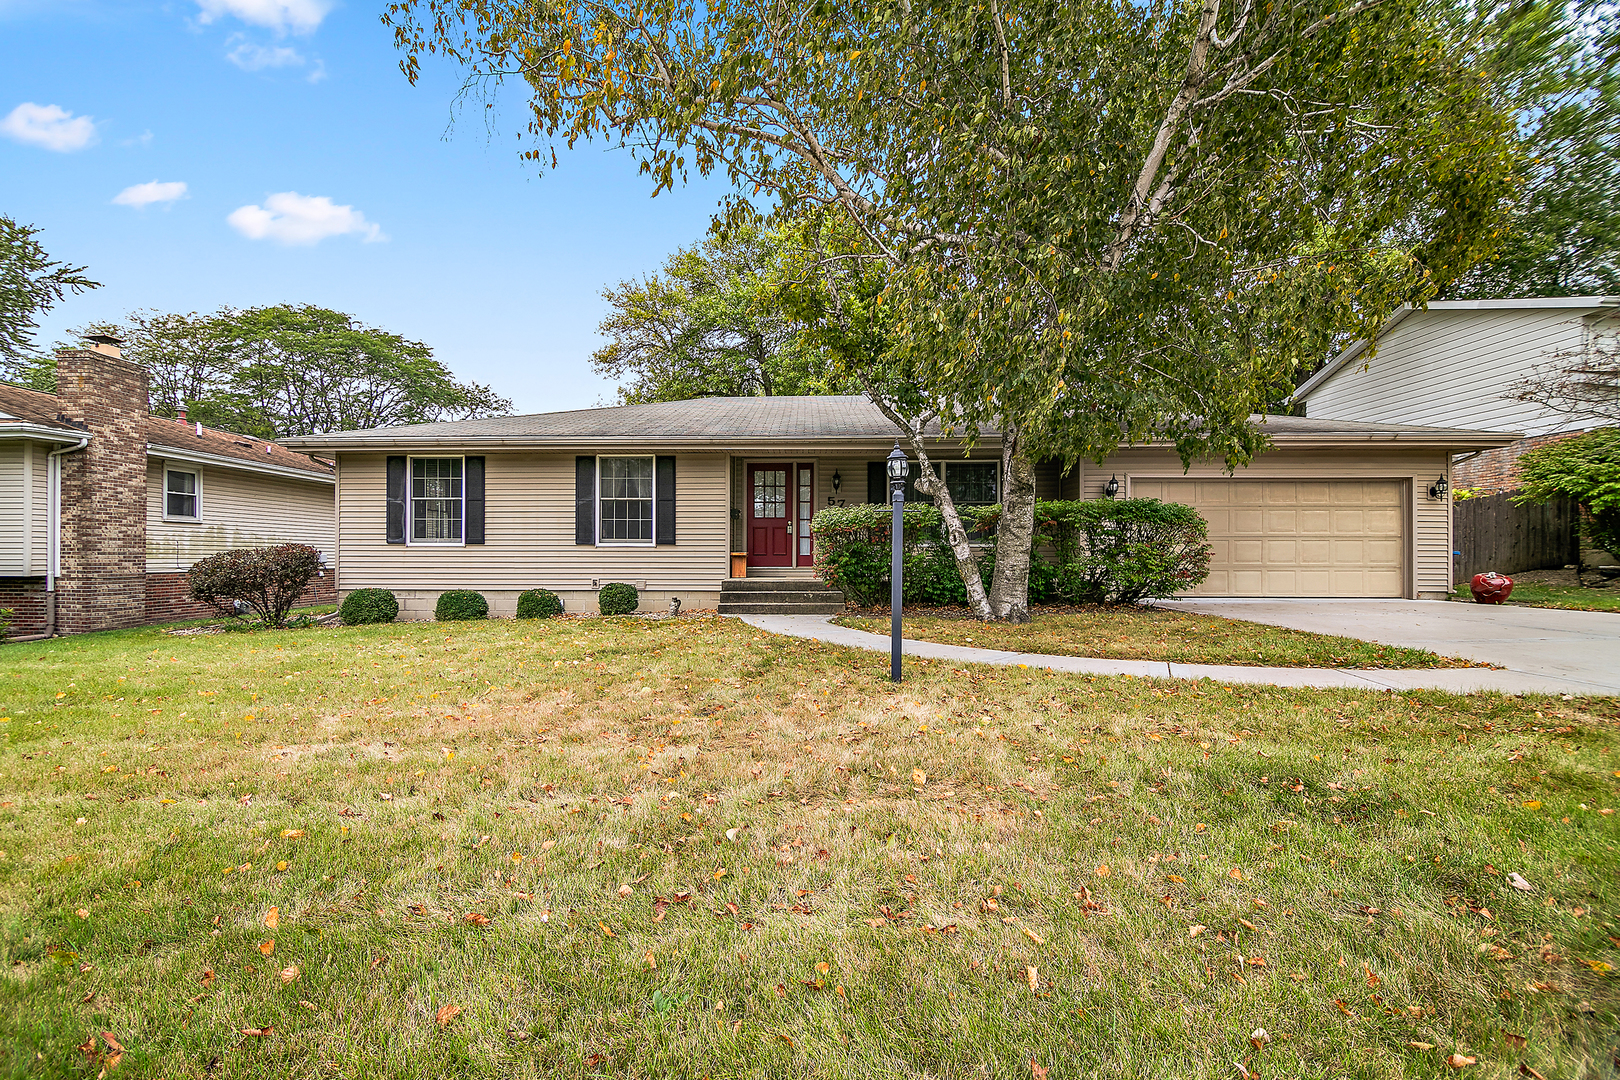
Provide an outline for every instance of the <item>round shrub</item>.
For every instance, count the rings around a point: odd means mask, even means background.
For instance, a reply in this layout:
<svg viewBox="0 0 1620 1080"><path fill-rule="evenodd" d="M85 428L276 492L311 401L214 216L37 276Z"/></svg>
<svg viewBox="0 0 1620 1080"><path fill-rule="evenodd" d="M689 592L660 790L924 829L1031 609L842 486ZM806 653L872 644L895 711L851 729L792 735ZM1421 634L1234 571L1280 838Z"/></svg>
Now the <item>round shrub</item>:
<svg viewBox="0 0 1620 1080"><path fill-rule="evenodd" d="M562 601L554 592L544 589L533 589L522 592L518 598L516 616L521 619L548 618L562 613L563 609Z"/></svg>
<svg viewBox="0 0 1620 1080"><path fill-rule="evenodd" d="M633 585L621 582L613 582L602 586L599 595L599 605L602 615L627 615L635 612L639 605L639 594Z"/></svg>
<svg viewBox="0 0 1620 1080"><path fill-rule="evenodd" d="M482 619L488 616L488 602L482 594L469 590L452 590L442 593L438 599L435 610L436 621L462 621Z"/></svg>
<svg viewBox="0 0 1620 1080"><path fill-rule="evenodd" d="M364 588L350 593L344 600L338 613L345 625L358 625L393 622L398 615L399 605L395 596L387 590L376 588Z"/></svg>

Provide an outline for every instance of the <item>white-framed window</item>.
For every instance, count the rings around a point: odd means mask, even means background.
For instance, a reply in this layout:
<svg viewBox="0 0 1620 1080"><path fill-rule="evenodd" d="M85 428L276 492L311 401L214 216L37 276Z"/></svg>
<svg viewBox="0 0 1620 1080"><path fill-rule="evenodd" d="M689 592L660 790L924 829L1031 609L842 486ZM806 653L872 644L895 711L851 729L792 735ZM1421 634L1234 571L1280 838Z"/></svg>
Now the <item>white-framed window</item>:
<svg viewBox="0 0 1620 1080"><path fill-rule="evenodd" d="M598 460L598 544L619 546L654 545L653 515L655 480L655 456L600 456Z"/></svg>
<svg viewBox="0 0 1620 1080"><path fill-rule="evenodd" d="M200 502L201 495L200 470L165 467L164 471L163 516L165 520L201 521Z"/></svg>
<svg viewBox="0 0 1620 1080"><path fill-rule="evenodd" d="M411 457L409 461L410 470L409 477L408 538L410 544L430 544L459 545L464 542L464 459L460 457Z"/></svg>
<svg viewBox="0 0 1620 1080"><path fill-rule="evenodd" d="M947 486L954 503L965 506L990 505L999 501L998 474L998 463L991 461L953 461L945 463L945 477Z"/></svg>

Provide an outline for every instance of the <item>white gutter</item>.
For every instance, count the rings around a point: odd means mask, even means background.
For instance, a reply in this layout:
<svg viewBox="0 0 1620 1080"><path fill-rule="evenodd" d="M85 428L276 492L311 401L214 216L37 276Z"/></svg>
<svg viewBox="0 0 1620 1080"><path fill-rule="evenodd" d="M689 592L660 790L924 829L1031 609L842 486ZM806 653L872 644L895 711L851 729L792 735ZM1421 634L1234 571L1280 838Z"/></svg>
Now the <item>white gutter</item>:
<svg viewBox="0 0 1620 1080"><path fill-rule="evenodd" d="M159 444L147 443L147 456L161 459L236 469L326 484L335 484L335 478L332 474L299 469L269 462L259 463L231 456L172 448Z"/></svg>
<svg viewBox="0 0 1620 1080"><path fill-rule="evenodd" d="M46 441L56 443L71 443L82 438L88 438L75 431L67 431L60 427L48 426L29 423L16 423L0 421L0 439L11 438L24 438L34 441ZM84 443L80 443L75 449L82 447Z"/></svg>

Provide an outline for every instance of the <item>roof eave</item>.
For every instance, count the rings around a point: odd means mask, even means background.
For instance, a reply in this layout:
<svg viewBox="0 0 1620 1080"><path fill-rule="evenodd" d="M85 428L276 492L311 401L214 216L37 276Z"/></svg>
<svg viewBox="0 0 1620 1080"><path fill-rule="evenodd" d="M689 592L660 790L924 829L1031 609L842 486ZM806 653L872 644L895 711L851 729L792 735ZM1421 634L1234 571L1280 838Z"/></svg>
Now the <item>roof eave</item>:
<svg viewBox="0 0 1620 1080"><path fill-rule="evenodd" d="M147 453L149 457L236 469L323 484L335 484L335 476L332 472L301 469L269 462L256 462L226 455L214 454L148 442Z"/></svg>
<svg viewBox="0 0 1620 1080"><path fill-rule="evenodd" d="M77 443L91 437L89 433L75 429L43 425L26 422L0 422L0 438L19 439L28 439L32 441L46 441L64 444Z"/></svg>

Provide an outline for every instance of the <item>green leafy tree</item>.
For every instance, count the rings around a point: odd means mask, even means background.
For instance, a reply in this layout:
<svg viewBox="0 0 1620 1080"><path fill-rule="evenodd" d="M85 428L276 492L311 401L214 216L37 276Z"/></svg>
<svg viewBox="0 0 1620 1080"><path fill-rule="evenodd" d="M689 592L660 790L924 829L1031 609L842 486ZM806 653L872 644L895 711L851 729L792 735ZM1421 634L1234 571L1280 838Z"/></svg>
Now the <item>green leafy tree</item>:
<svg viewBox="0 0 1620 1080"><path fill-rule="evenodd" d="M827 333L882 346L860 362L882 365L871 381L921 457L929 422L972 439L990 428L1001 432L1007 465L994 580L976 609L983 617L1024 619L1034 522L1033 463L1044 456L1101 458L1123 443L1168 440L1184 456L1243 464L1265 445L1249 415L1284 394L1295 369L1349 335L1370 333L1398 303L1423 300L1489 252L1514 183L1518 143L1476 54L1430 0L1285 0L1275 3L995 0L973 5L920 5L910 0L807 4L774 0L397 0L385 10L411 79L431 53L464 66L471 86L516 77L528 88L535 162L557 144L601 137L627 145L659 191L698 171L734 182L721 219L740 221L761 198L779 219L806 217L817 239ZM949 498L939 500L964 579L977 574Z"/></svg>
<svg viewBox="0 0 1620 1080"><path fill-rule="evenodd" d="M1545 502L1560 498L1572 499L1581 507L1584 530L1595 545L1620 556L1620 427L1605 427L1531 449L1519 458L1518 465L1522 486L1517 502Z"/></svg>
<svg viewBox="0 0 1620 1080"><path fill-rule="evenodd" d="M28 385L36 385L43 380L35 369L35 338L39 318L70 294L101 287L85 275L85 269L52 260L37 238L40 230L31 225L24 225L9 217L0 216L0 374Z"/></svg>
<svg viewBox="0 0 1620 1080"><path fill-rule="evenodd" d="M1497 91L1516 113L1528 159L1525 191L1517 201L1499 250L1445 292L1447 296L1471 298L1613 294L1620 291L1620 8L1605 0L1530 3L1489 10L1478 18L1479 31L1493 43L1485 54Z"/></svg>
<svg viewBox="0 0 1620 1080"><path fill-rule="evenodd" d="M486 386L460 382L434 357L429 346L360 322L350 315L311 305L280 305L242 310L223 308L209 315L135 312L120 324L99 324L84 331L106 332L122 338L124 355L146 366L151 382L151 407L156 414L173 417L185 410L189 418L217 427L271 438L343 430L498 415L511 411L511 403Z"/></svg>
<svg viewBox="0 0 1620 1080"><path fill-rule="evenodd" d="M810 342L806 326L790 312L783 296L803 262L794 230L764 229L751 222L672 254L658 274L602 291L611 308L598 329L611 341L593 355L592 364L599 375L620 382L620 402L634 404L712 396L763 396L857 392L853 380L836 378L824 357Z"/></svg>

